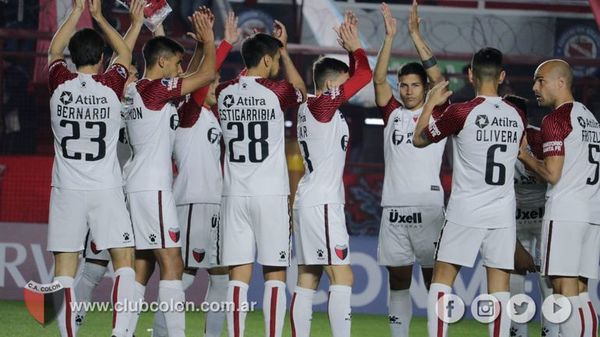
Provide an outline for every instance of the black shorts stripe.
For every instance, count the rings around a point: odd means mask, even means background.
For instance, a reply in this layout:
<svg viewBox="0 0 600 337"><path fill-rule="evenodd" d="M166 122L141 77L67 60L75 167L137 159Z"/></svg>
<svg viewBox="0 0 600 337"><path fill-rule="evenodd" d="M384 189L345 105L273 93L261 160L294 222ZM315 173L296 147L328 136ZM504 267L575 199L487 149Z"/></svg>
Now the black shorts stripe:
<svg viewBox="0 0 600 337"><path fill-rule="evenodd" d="M217 224L216 227L217 231L216 238L216 259L217 265L221 266L221 258L220 239L220 229L221 225L220 216L220 212L217 220Z"/></svg>
<svg viewBox="0 0 600 337"><path fill-rule="evenodd" d="M434 261L437 261L439 249L440 247L443 234L444 229L447 223L447 219L444 223L444 224L440 230L440 232L437 243L436 244L434 256Z"/></svg>
<svg viewBox="0 0 600 337"><path fill-rule="evenodd" d="M325 231L326 247L327 251L328 265L332 264L331 252L330 245L329 226L328 213L328 206L326 203L324 206L324 221Z"/></svg>
<svg viewBox="0 0 600 337"><path fill-rule="evenodd" d="M84 259L87 257L87 248L89 243L90 231L89 229L88 231L85 238L83 253L82 255Z"/></svg>
<svg viewBox="0 0 600 337"><path fill-rule="evenodd" d="M190 245L191 220L192 218L193 208L193 204L189 203L189 208L187 220L187 230L186 235L185 252L184 263L184 267L188 268L189 266Z"/></svg>
<svg viewBox="0 0 600 337"><path fill-rule="evenodd" d="M287 201L288 213L288 228L289 232L288 239L288 250L287 254L288 260L288 266L289 266L291 262L292 246L292 236L293 228L292 213L292 209L290 205L290 201L288 197Z"/></svg>
<svg viewBox="0 0 600 337"><path fill-rule="evenodd" d="M165 243L164 226L163 219L162 200L162 191L158 191L158 197L159 217L159 223L161 239L161 248L165 248Z"/></svg>
<svg viewBox="0 0 600 337"><path fill-rule="evenodd" d="M553 221L550 221L549 225L548 234L548 240L546 250L546 254L544 275L549 276L548 272L549 270L550 254L551 250L551 246Z"/></svg>

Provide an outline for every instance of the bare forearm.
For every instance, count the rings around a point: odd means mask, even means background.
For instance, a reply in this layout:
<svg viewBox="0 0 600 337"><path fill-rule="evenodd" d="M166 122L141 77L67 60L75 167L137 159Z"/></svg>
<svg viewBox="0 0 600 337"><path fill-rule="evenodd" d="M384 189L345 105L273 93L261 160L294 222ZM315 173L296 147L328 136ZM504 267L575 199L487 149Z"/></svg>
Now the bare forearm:
<svg viewBox="0 0 600 337"><path fill-rule="evenodd" d="M387 83L387 75L393 42L393 37L385 37L384 41L380 50L378 56L374 72L373 80L375 84L382 84Z"/></svg>
<svg viewBox="0 0 600 337"><path fill-rule="evenodd" d="M98 17L94 18L100 28L106 36L109 44L113 49L116 56L114 62L117 62L117 58L119 63L128 66L131 62L131 49L127 45L121 36L110 24L102 15Z"/></svg>
<svg viewBox="0 0 600 337"><path fill-rule="evenodd" d="M433 53L427 44L419 33L411 33L410 36L422 62L434 59ZM434 85L444 80L440 67L436 64L425 69L429 78L433 85Z"/></svg>
<svg viewBox="0 0 600 337"><path fill-rule="evenodd" d="M64 49L68 46L69 40L75 31L78 22L82 14L83 10L74 7L70 14L60 27L57 32L54 36L51 42L48 53L49 53L48 58L49 64L56 60L63 58Z"/></svg>
<svg viewBox="0 0 600 337"><path fill-rule="evenodd" d="M204 56L203 51L203 45L197 41L194 52L190 61L187 69L186 74L190 74L201 69L200 68ZM213 69L214 67L214 63L213 64ZM213 60L214 61L214 57Z"/></svg>
<svg viewBox="0 0 600 337"><path fill-rule="evenodd" d="M304 97L306 97L306 92L307 92L305 84L302 78L298 72L289 55L286 49L282 49L281 56L284 68L286 80L292 84L295 88L301 91Z"/></svg>
<svg viewBox="0 0 600 337"><path fill-rule="evenodd" d="M425 136L425 130L427 129L434 107L426 103L423 108L422 112L418 119L413 138L413 145L416 147L424 147L430 144L432 142Z"/></svg>
<svg viewBox="0 0 600 337"><path fill-rule="evenodd" d="M537 175L543 180L547 182L555 185L558 181L553 173L546 166L545 162L538 159L532 156L528 153L523 154L519 155L519 160L521 160L526 167L528 169L533 172Z"/></svg>
<svg viewBox="0 0 600 337"><path fill-rule="evenodd" d="M135 24L137 25L131 25L126 33L123 38L125 43L132 52L135 48L135 46L143 25Z"/></svg>

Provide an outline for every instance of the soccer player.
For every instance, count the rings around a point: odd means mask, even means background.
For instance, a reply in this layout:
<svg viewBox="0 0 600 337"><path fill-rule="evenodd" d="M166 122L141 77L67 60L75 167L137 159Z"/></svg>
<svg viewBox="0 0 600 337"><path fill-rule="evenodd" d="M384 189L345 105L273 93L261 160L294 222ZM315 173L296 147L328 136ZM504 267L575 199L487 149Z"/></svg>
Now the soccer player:
<svg viewBox="0 0 600 337"><path fill-rule="evenodd" d="M339 60L331 58L320 58L313 64L313 76L316 96L309 96L306 103L302 104L298 112L297 139L304 158L305 173L298 186L294 206L294 229L298 262L298 282L291 303L290 312L292 335L299 337L308 337L310 333L313 298L324 269L330 279L328 313L333 337L349 337L351 330L351 300L353 277L350 261L349 237L346 227L344 208L344 193L343 174L349 137L349 130L344 115L337 109L370 81L372 76L367 57L359 41L357 19L351 12L347 12L344 21L337 31L341 46L349 53L349 66Z"/></svg>
<svg viewBox="0 0 600 337"><path fill-rule="evenodd" d="M220 120L226 147L225 152L223 194L221 205L222 237L221 265L230 266L230 279L228 288L227 301L234 304L234 308L226 313L229 337L240 337L244 335L248 287L252 274L253 263L257 254L257 262L262 265L265 284L263 303L266 336L281 336L286 308L285 277L290 255L290 223L288 205L289 184L284 146L284 110L297 106L305 100L306 88L287 51L287 33L283 24L275 20L273 36L258 33L246 39L242 44L241 53L247 69L242 76L218 85L216 92ZM271 79L277 76L280 68L279 62L282 61L286 79L278 81Z"/></svg>
<svg viewBox="0 0 600 337"><path fill-rule="evenodd" d="M539 106L553 108L552 112L543 119L541 129L543 144L543 161L539 160L527 153L524 148L521 152L519 158L526 166L548 182L548 187L542 233L542 274L551 278L555 294L560 294L568 298L572 307L572 313L568 320L560 324L560 332L562 336L592 336L596 336L598 318L587 293L587 278L599 278L600 216L600 125L592 113L581 103L574 101L572 93L573 76L571 67L563 60L554 59L541 63L535 71L533 89Z"/></svg>
<svg viewBox="0 0 600 337"><path fill-rule="evenodd" d="M506 102L497 94L498 86L505 79L505 73L502 69L502 52L493 48L483 48L473 55L469 72L469 79L476 89L477 97L468 102L450 105L434 122L429 123L434 107L445 103L451 92L446 89L448 82L442 82L432 89L417 123L412 143L418 147L424 147L450 136L454 146L452 191L448 205L445 224L442 228L438 242L432 282L428 298L428 331L430 337L438 337L447 335L447 324L436 313L437 302L449 293L461 266L473 267L479 250L487 273L487 290L499 303L493 305L499 316L489 324L489 336L508 337L510 332L510 320L507 314L507 303L509 299L509 272L513 269L516 237L515 224L515 212L514 169L527 121L522 112Z"/></svg>
<svg viewBox="0 0 600 337"><path fill-rule="evenodd" d="M516 218L516 231L517 238L515 254L515 268L510 277L510 288L511 296L525 293L525 275L529 272L535 273L540 270L541 260L540 248L541 242L541 232L547 184L539 179L534 173L526 169L522 161L517 161L515 169L515 190L517 211ZM526 135L528 143L528 151L538 158L542 158L542 142L540 129L529 124L526 129ZM558 326L546 320L542 314L542 329L544 337L558 337ZM552 290L549 279L538 274L540 293L543 299L552 294ZM528 324L522 324L511 322L511 336L518 337L528 337ZM513 95L508 95L503 98L526 113L527 109L527 100L521 97Z"/></svg>
<svg viewBox="0 0 600 337"><path fill-rule="evenodd" d="M446 139L442 140L438 143L424 149L417 149L412 144L412 138L418 118L422 112L429 83L436 84L444 80L435 58L421 36L419 28L419 20L416 1L414 1L408 23L409 33L421 58L422 64L413 62L403 65L398 72L399 91L402 103L395 99L387 79L388 67L394 38L397 32L396 21L386 3L381 6L386 35L378 57L373 80L375 89L376 103L383 115L384 123L384 147L385 171L382 200L383 209L379 236L378 255L378 263L387 267L389 274L389 323L392 337L407 337L412 316L412 303L409 290L411 285L413 264L415 260L421 265L425 286L429 288L434 260L433 256L440 229L444 220L444 195L440 180L440 170ZM437 118L443 107L434 110L433 117Z"/></svg>
<svg viewBox="0 0 600 337"><path fill-rule="evenodd" d="M180 123L175 135L174 156L178 173L174 181L173 191L177 207L179 222L182 226L181 232L184 264L183 283L184 291L191 286L199 267L207 269L209 274L209 285L206 295L206 303L222 303L226 301L228 282L228 268L220 266L219 256L220 216L220 207L222 187L221 150L221 129L216 109L215 89L219 82L219 76L210 85L197 90L192 95L193 99L188 101L179 109ZM225 23L224 39L216 50L216 71L218 72L233 45L239 40L236 15L230 12ZM206 312L204 337L220 337L225 319L225 310ZM165 315L159 310L155 315L153 330L153 337L167 337Z"/></svg>
<svg viewBox="0 0 600 337"><path fill-rule="evenodd" d="M49 221L48 250L55 254L55 279L65 287L65 301L58 313L58 326L62 337L76 336L75 313L70 306L75 300L73 285L80 252L84 248L84 241L89 228L99 249L109 249L116 275L113 287L113 302L122 304L132 299L134 278L133 261L134 236L125 203L122 187L122 178L116 152L121 120L120 108L124 85L128 77L127 65L131 64L131 52L119 34L110 25L101 13L101 0L90 0L90 13L107 38L116 55L115 60L105 73L98 74L101 67L104 41L98 33L90 29L84 29L75 33L76 26L85 8L85 0L76 0L68 17L56 33L50 45L48 58L51 119L55 148ZM113 315L112 336L123 337L126 332L129 316L127 310L115 310ZM63 52L67 44L74 64L78 68L76 73L68 71Z"/></svg>
<svg viewBox="0 0 600 337"><path fill-rule="evenodd" d="M146 67L144 77L134 84L132 109L125 116L129 141L134 154L125 165L127 199L136 236L136 301L143 299L146 284L151 274L156 259L160 268L159 301L175 304L164 313L169 337L185 336L185 312L181 310L185 299L182 282L183 262L181 254L180 228L176 210L176 206L172 191L172 165L171 156L175 139L175 132L179 122L176 106L190 93L211 83L215 77L215 58L214 35L212 29L214 17L207 8L194 13L192 20L194 30L193 37L197 42L197 47L189 67L189 74L184 74L181 65L184 49L178 42L163 36L154 37L143 46L143 53ZM138 315L133 315L129 329L130 333L134 333Z"/></svg>

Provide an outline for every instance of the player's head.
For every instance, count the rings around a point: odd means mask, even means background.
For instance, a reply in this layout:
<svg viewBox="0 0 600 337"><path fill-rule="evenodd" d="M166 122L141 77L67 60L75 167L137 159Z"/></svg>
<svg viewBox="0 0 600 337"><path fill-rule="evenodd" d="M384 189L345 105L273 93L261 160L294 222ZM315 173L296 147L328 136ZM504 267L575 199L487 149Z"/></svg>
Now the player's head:
<svg viewBox="0 0 600 337"><path fill-rule="evenodd" d="M573 80L573 74L570 65L565 61L558 59L555 59L546 61L539 65L534 74L534 83L533 90L539 105L544 106L554 107L561 98L572 95L571 91Z"/></svg>
<svg viewBox="0 0 600 337"><path fill-rule="evenodd" d="M503 69L502 61L503 57L502 52L494 48L487 47L481 49L473 55L469 72L469 79L477 89L485 83L489 84L492 83L497 86L502 83L505 77L505 73Z"/></svg>
<svg viewBox="0 0 600 337"><path fill-rule="evenodd" d="M174 40L163 36L158 36L147 41L143 48L143 54L146 66L146 69L158 69L162 75L162 77L176 77L183 74L182 64L182 60L185 50L183 46Z"/></svg>
<svg viewBox="0 0 600 337"><path fill-rule="evenodd" d="M208 106L212 106L216 104L217 104L217 99L215 94L216 88L218 85L220 81L220 76L217 72L215 80L210 84L208 92L205 100L205 104Z"/></svg>
<svg viewBox="0 0 600 337"><path fill-rule="evenodd" d="M102 61L102 56L105 44L103 39L99 33L92 29L86 28L75 33L71 38L68 45L68 49L70 53L73 62L77 68L85 66L98 66Z"/></svg>
<svg viewBox="0 0 600 337"><path fill-rule="evenodd" d="M268 77L276 77L279 71L280 49L284 46L278 39L266 34L259 33L249 37L244 40L241 49L241 53L246 69L260 68L266 73Z"/></svg>
<svg viewBox="0 0 600 337"><path fill-rule="evenodd" d="M313 76L316 92L324 92L340 86L349 78L349 67L343 62L334 58L324 57L320 57L313 65Z"/></svg>
<svg viewBox="0 0 600 337"><path fill-rule="evenodd" d="M398 83L400 95L405 107L408 109L418 109L424 104L427 91L427 74L421 63L412 62L403 65L398 71L397 75L398 77Z"/></svg>

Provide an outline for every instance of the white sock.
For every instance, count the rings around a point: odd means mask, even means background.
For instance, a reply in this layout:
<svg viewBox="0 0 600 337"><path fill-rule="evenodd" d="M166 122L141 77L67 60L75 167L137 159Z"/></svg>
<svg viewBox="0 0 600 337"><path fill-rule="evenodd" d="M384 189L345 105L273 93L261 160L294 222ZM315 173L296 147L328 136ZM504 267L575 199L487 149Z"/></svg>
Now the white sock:
<svg viewBox="0 0 600 337"><path fill-rule="evenodd" d="M568 337L572 336L574 337L581 336L583 320L583 312L580 303L579 296L575 296L571 297L568 297L572 307L571 315L566 321L560 324L560 332L561 336Z"/></svg>
<svg viewBox="0 0 600 337"><path fill-rule="evenodd" d="M265 328L265 337L281 337L284 323L287 306L286 303L286 285L284 282L276 280L269 280L264 283L263 309Z"/></svg>
<svg viewBox="0 0 600 337"><path fill-rule="evenodd" d="M545 319L543 314L539 316L541 316L542 320L542 336L547 337L559 337L559 325L548 321ZM541 293L542 297L542 302L548 297L553 294L553 289L549 278L545 277L540 274L538 280Z"/></svg>
<svg viewBox="0 0 600 337"><path fill-rule="evenodd" d="M500 305L500 313L496 319L496 320L488 324L488 331L490 337L494 337L501 336L506 337L510 336L511 320L508 314L508 302L510 299L510 292L507 291L503 292L498 292L490 294L495 297L499 301Z"/></svg>
<svg viewBox="0 0 600 337"><path fill-rule="evenodd" d="M135 271L130 267L123 267L115 271L115 280L114 280L111 298L113 303L112 335L118 337L125 337L131 319L130 318L132 314L128 307L125 307L134 300L135 284Z"/></svg>
<svg viewBox="0 0 600 337"><path fill-rule="evenodd" d="M170 310L164 312L168 334L169 337L185 337L185 310L180 310L185 304L185 294L183 288L182 280L159 280L159 288L158 295L159 303L164 302L174 306L169 308ZM180 308L176 307L180 305L182 306Z"/></svg>
<svg viewBox="0 0 600 337"><path fill-rule="evenodd" d="M350 286L338 285L330 285L329 290L328 315L333 337L350 337L351 331L351 301L352 289Z"/></svg>
<svg viewBox="0 0 600 337"><path fill-rule="evenodd" d="M233 310L227 310L226 314L228 330L228 337L244 337L245 322L247 311L241 309L247 309L247 300L248 284L235 280L230 280L228 284L227 298L227 302L234 304Z"/></svg>
<svg viewBox="0 0 600 337"><path fill-rule="evenodd" d="M596 312L590 299L588 292L578 294L584 315L585 330L582 336L585 337L596 337L598 336L597 332L598 328L598 317Z"/></svg>
<svg viewBox="0 0 600 337"><path fill-rule="evenodd" d="M447 336L448 324L439 318L436 312L436 308L438 300L447 294L451 294L451 287L440 283L432 283L428 294L427 307L427 314L428 322L427 320L428 331L429 337Z"/></svg>
<svg viewBox="0 0 600 337"><path fill-rule="evenodd" d="M76 300L73 287L74 281L73 277L63 276L55 276L54 281L60 282L64 288L64 299L63 303L60 308L57 317L57 323L61 337L72 337L76 336L75 316L75 312L72 311L71 304L75 302Z"/></svg>
<svg viewBox="0 0 600 337"><path fill-rule="evenodd" d="M229 280L229 275L209 275L209 284L205 299L205 302L210 303L219 303L227 301L227 292ZM205 337L220 337L226 317L226 313L223 309L218 311L210 311L206 312L205 327Z"/></svg>
<svg viewBox="0 0 600 337"><path fill-rule="evenodd" d="M525 275L515 274L510 274L510 295L514 296L518 294L525 294ZM510 336L513 337L528 337L528 323L522 324L511 321Z"/></svg>
<svg viewBox="0 0 600 337"><path fill-rule="evenodd" d="M75 280L74 287L75 296L80 303L91 302L91 295L93 291L103 278L106 271L107 267L95 263L85 262L82 266L81 272ZM86 313L83 306L79 306L81 310L76 312L75 317L76 327L77 331L83 323Z"/></svg>
<svg viewBox="0 0 600 337"><path fill-rule="evenodd" d="M297 337L309 337L310 333L312 316L312 307L315 290L300 287L296 286L292 299L290 309L290 317L292 333L292 336Z"/></svg>
<svg viewBox="0 0 600 337"><path fill-rule="evenodd" d="M409 328L412 317L412 303L409 289L397 290L389 290L389 324L392 337L409 337Z"/></svg>
<svg viewBox="0 0 600 337"><path fill-rule="evenodd" d="M164 313L160 310L157 310L154 316L154 319L152 331L152 337L168 337L167 325ZM194 280L196 276L184 272L182 275L182 284L184 292L190 287Z"/></svg>
<svg viewBox="0 0 600 337"><path fill-rule="evenodd" d="M135 332L139 318L141 314L140 310L141 308L141 304L144 300L145 291L146 287L138 282L135 282L134 287L134 295L132 309L130 316L130 320L126 335L128 337L132 337Z"/></svg>

